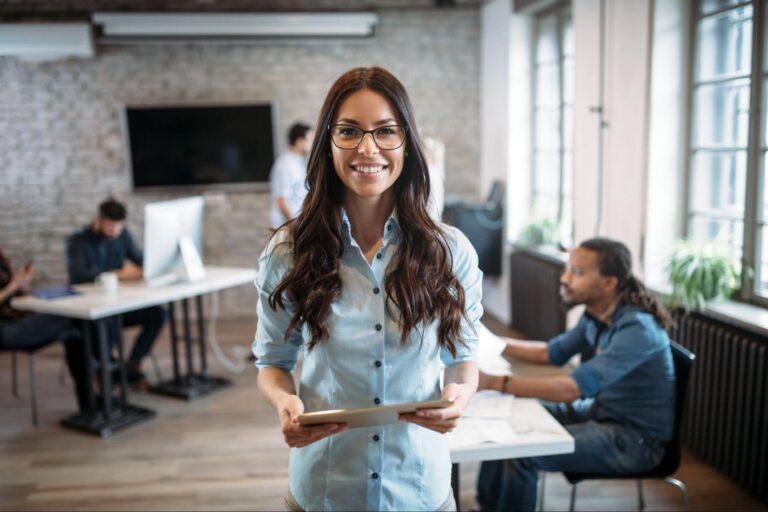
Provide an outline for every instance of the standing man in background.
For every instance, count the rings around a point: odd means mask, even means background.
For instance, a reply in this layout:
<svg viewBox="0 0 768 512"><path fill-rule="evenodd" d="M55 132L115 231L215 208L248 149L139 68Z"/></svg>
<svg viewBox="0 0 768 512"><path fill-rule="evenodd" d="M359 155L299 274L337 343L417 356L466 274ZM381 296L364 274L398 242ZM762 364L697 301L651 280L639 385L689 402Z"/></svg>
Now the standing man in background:
<svg viewBox="0 0 768 512"><path fill-rule="evenodd" d="M143 278L143 255L125 225L127 214L125 206L110 197L99 205L98 212L92 223L69 237L66 243L67 267L70 284L93 282L99 274L106 272L114 272L120 281L136 281ZM122 315L124 327L141 325L142 329L136 340L126 365L128 382L136 387L143 388L149 387L140 368L143 358L148 355L166 319L166 312L160 305L147 308L129 312ZM109 339L111 348L122 334L117 331L117 322L109 325Z"/></svg>
<svg viewBox="0 0 768 512"><path fill-rule="evenodd" d="M297 216L307 192L306 183L307 157L310 151L314 134L309 126L301 123L295 123L290 127L288 136L289 148L280 155L273 165L270 174L270 188L272 197L271 216L271 225L273 229L277 229L283 224Z"/></svg>

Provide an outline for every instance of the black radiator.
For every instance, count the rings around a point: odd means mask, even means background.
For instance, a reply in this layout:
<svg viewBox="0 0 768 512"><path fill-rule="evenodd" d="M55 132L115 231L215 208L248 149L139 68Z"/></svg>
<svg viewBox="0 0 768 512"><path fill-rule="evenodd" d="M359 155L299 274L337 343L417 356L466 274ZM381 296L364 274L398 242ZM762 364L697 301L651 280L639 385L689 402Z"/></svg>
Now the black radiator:
<svg viewBox="0 0 768 512"><path fill-rule="evenodd" d="M736 481L763 502L768 502L768 380L768 339L703 315L678 312L675 316L677 327L672 334L677 341L696 354L696 362L693 367L682 435L684 445L692 452Z"/></svg>

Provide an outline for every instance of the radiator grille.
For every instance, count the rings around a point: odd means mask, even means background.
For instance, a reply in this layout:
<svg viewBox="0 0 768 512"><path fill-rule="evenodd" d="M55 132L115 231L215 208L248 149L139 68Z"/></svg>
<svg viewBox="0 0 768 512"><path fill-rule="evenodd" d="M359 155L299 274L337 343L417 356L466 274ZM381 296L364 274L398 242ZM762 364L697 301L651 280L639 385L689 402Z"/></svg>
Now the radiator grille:
<svg viewBox="0 0 768 512"><path fill-rule="evenodd" d="M674 339L694 353L697 359L693 367L682 434L683 444L691 451L735 480L763 502L768 501L768 391L768 339L759 336L702 315L678 313L674 316L678 326L672 334Z"/></svg>

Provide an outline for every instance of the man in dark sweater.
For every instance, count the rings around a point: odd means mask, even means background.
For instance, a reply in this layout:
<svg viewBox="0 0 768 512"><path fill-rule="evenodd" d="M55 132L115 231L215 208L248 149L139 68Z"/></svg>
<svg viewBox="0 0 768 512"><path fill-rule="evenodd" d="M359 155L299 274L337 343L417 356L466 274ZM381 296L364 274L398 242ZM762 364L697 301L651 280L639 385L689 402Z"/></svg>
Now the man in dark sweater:
<svg viewBox="0 0 768 512"><path fill-rule="evenodd" d="M111 198L99 204L98 213L92 223L69 237L66 243L67 265L70 283L75 284L94 281L98 275L104 272L114 272L120 281L135 281L143 278L143 254L134 242L129 230L125 227L126 209L121 203ZM123 325L127 327L139 325L142 329L136 340L127 363L128 382L139 387L146 387L146 380L140 369L142 360L149 352L166 319L166 312L160 305L122 314ZM109 328L111 347L122 333L117 333L117 322Z"/></svg>

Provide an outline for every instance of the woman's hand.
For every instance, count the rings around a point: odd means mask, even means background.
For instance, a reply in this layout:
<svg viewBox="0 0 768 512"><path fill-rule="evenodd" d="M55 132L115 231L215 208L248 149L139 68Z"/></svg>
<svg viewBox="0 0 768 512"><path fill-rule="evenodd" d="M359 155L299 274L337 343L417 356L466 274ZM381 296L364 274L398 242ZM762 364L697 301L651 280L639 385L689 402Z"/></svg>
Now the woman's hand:
<svg viewBox="0 0 768 512"><path fill-rule="evenodd" d="M464 384L454 383L449 383L443 388L442 398L450 400L454 403L446 408L434 409L421 409L414 413L403 414L399 415L399 419L416 424L434 431L444 434L450 432L455 429L458 424L458 420L467 404L475 392L476 385L469 383Z"/></svg>
<svg viewBox="0 0 768 512"><path fill-rule="evenodd" d="M305 427L298 424L298 418L304 411L304 406L299 397L295 395L291 394L283 397L278 401L277 409L281 424L281 428L286 444L291 447L304 447L321 439L330 435L346 431L348 427L346 423L331 423Z"/></svg>

